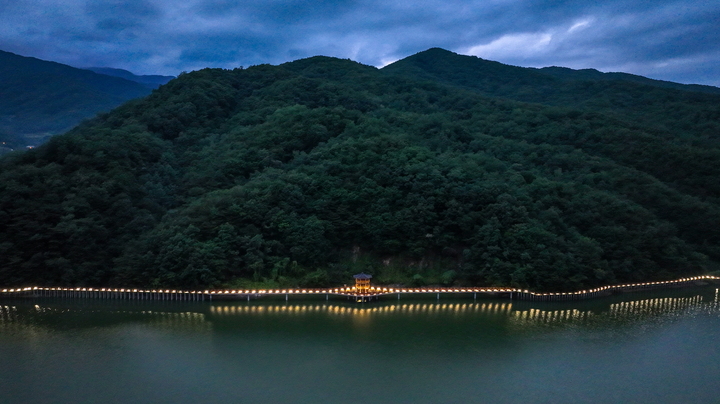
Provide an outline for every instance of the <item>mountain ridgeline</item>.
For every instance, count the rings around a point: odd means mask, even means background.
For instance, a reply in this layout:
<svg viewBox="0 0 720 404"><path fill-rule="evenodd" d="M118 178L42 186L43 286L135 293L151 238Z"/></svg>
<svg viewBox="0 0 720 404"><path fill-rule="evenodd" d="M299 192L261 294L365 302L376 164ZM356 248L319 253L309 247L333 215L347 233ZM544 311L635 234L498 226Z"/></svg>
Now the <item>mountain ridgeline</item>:
<svg viewBox="0 0 720 404"><path fill-rule="evenodd" d="M716 270L720 255L720 95L711 87L686 86L620 75L618 80L585 72L518 68L433 48L380 69L341 59L314 57L277 66L263 65L234 70L206 69L182 75L142 99L131 101L27 152L5 156L0 164L0 285L58 285L171 287L320 286L347 283L354 272L370 272L378 284L504 285L544 290L573 290L621 282L662 280Z"/></svg>
<svg viewBox="0 0 720 404"><path fill-rule="evenodd" d="M124 79L142 84L151 89L157 88L175 78L174 76L152 75L136 75L129 71L122 69L103 67L91 67L86 69L96 73L115 77L119 77Z"/></svg>
<svg viewBox="0 0 720 404"><path fill-rule="evenodd" d="M23 148L28 145L38 145L54 134L61 133L70 129L85 119L94 117L98 112L107 112L129 100L147 95L157 86L139 81L170 79L166 76L136 76L128 72L116 69L104 70L109 75L76 68L66 65L18 55L8 52L0 51L0 143L0 154L9 149ZM118 76L127 73L124 78L112 76Z"/></svg>

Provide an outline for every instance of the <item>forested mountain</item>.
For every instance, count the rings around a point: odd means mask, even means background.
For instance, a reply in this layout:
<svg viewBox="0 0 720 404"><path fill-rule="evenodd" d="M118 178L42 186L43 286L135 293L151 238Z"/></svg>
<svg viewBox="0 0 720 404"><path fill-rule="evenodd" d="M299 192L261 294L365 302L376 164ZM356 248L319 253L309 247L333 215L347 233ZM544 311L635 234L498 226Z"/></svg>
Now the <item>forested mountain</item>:
<svg viewBox="0 0 720 404"><path fill-rule="evenodd" d="M595 69L583 69L577 70L561 67L553 66L537 69L543 73L548 74L562 79L575 80L625 81L657 87L676 89L688 91L716 94L720 94L720 88L707 85L687 84L683 84L666 81L650 79L645 77L626 73L616 72L603 73Z"/></svg>
<svg viewBox="0 0 720 404"><path fill-rule="evenodd" d="M700 122L706 124L700 130L705 134L697 140L702 143L704 137L712 138L720 129L720 106L717 102L720 88L710 86L686 85L655 80L619 73L595 74L591 71L554 68L536 69L511 66L470 56L458 55L445 50L434 48L386 66L383 70L387 73L448 84L489 96L555 106L568 106L577 109L589 110L633 120L645 128L673 132L673 136L684 136L690 126ZM695 125L693 136L698 135L699 128Z"/></svg>
<svg viewBox="0 0 720 404"><path fill-rule="evenodd" d="M107 67L91 67L86 69L100 74L122 78L142 84L149 88L154 89L168 82L174 78L174 76L152 75L137 75L127 70Z"/></svg>
<svg viewBox="0 0 720 404"><path fill-rule="evenodd" d="M0 141L8 142L9 137L20 138L24 146L42 143L48 136L66 131L76 125L84 119L92 117L99 112L108 111L131 99L144 96L151 92L151 88L136 82L72 67L58 63L45 61L30 57L24 57L8 52L0 51L0 137Z"/></svg>
<svg viewBox="0 0 720 404"><path fill-rule="evenodd" d="M720 153L718 109L720 96L626 81L560 79L536 69L521 69L432 49L380 69L334 58L314 57L277 66L263 65L233 70L207 69L182 75L149 95L89 121L35 149L0 159L0 284L124 285L179 287L286 285L316 286L347 283L357 271L371 272L378 283L521 286L541 290L571 290L619 282L667 279L712 271L720 258Z"/></svg>

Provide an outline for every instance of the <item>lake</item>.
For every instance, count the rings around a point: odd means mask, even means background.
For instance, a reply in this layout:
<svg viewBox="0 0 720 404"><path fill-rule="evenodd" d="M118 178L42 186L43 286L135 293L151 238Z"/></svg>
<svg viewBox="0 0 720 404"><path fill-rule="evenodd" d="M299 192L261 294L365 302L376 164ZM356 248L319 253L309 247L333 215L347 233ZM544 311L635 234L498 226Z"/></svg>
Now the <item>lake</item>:
<svg viewBox="0 0 720 404"><path fill-rule="evenodd" d="M0 300L0 403L696 403L720 402L720 347L720 305L717 286L626 294L582 302L540 303L482 299L401 300L359 304L330 300L171 302L34 299Z"/></svg>

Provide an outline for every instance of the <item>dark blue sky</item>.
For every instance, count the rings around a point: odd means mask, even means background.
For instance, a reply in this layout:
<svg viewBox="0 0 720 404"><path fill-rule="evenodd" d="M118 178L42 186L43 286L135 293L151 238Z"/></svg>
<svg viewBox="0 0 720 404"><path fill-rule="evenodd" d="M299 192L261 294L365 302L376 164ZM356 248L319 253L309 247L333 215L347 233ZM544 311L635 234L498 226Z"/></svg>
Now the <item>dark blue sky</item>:
<svg viewBox="0 0 720 404"><path fill-rule="evenodd" d="M566 1L562 0L437 0L391 1L320 0L306 1L268 0L0 0L0 49L77 66L104 66L124 68L140 74L171 74L207 67L234 67L265 63L276 64L308 56L323 55L347 58L371 65L380 66L431 47L437 47L514 65L539 67L552 65L634 73L654 78L689 83L720 85L720 2L716 0L673 1L647 0Z"/></svg>

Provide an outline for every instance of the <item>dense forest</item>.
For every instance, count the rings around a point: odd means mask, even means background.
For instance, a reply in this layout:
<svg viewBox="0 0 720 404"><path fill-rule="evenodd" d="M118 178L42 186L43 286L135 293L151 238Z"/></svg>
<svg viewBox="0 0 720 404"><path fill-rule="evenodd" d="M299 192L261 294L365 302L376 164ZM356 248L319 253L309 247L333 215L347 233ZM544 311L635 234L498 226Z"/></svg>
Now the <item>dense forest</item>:
<svg viewBox="0 0 720 404"><path fill-rule="evenodd" d="M373 273L375 283L413 285L497 285L527 287L539 290L571 290L620 282L668 279L718 270L720 253L720 96L710 87L686 86L621 75L615 79L586 72L518 68L433 48L380 69L341 59L314 57L276 66L262 65L232 70L206 69L182 75L144 98L132 101L84 123L38 148L0 158L0 284L9 286L33 284L56 285L174 287L322 285L347 284L356 271Z"/></svg>

